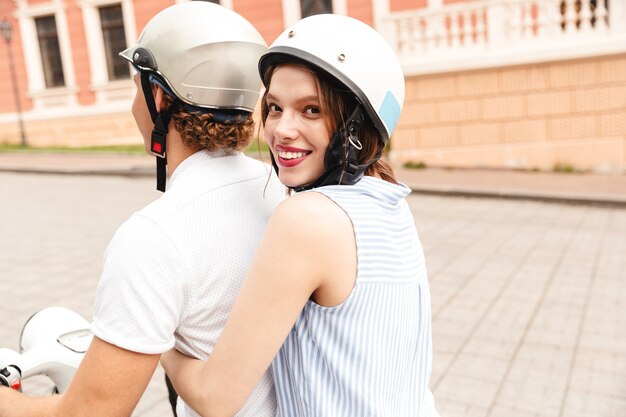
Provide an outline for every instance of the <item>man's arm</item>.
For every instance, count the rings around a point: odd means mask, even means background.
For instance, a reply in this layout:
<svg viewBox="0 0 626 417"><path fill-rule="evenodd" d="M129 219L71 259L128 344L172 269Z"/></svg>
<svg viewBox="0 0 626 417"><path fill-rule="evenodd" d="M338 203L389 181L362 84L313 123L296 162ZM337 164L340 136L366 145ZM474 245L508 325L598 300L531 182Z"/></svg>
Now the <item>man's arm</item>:
<svg viewBox="0 0 626 417"><path fill-rule="evenodd" d="M0 390L0 417L126 417L131 415L156 368L160 355L156 354L144 354L125 350L95 337L86 354L70 386L64 395L40 398L32 398L7 388Z"/></svg>

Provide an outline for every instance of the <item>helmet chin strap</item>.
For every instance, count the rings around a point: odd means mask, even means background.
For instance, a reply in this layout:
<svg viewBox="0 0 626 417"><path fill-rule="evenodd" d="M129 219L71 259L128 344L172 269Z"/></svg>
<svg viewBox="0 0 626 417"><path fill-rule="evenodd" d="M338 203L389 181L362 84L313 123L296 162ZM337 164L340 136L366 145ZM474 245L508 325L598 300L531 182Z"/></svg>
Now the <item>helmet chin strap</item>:
<svg viewBox="0 0 626 417"><path fill-rule="evenodd" d="M348 119L337 131L331 139L325 154L324 161L325 172L317 179L310 183L289 188L297 192L308 190L319 187L329 185L352 185L357 183L363 176L368 167L374 162L374 160L360 165L358 161L359 152L362 148L362 144L356 135L358 128L363 124L364 120L363 111L361 105L357 106ZM279 168L272 154L270 154L273 166L278 175Z"/></svg>
<svg viewBox="0 0 626 417"><path fill-rule="evenodd" d="M149 72L141 72L141 82L142 88L149 112L154 125L151 135L151 142L150 149L156 156L156 168L157 190L164 192L166 188L166 168L167 164L166 153L166 141L169 122L173 113L178 110L180 103L178 99L174 98L172 104L165 110L160 112L157 110L152 91L152 85Z"/></svg>

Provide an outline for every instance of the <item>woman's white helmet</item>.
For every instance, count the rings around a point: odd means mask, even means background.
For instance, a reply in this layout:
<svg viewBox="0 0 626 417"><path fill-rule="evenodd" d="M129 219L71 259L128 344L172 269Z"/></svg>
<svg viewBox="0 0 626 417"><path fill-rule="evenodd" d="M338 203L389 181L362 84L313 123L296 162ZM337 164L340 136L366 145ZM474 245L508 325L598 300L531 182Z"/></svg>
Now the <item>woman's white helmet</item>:
<svg viewBox="0 0 626 417"><path fill-rule="evenodd" d="M259 71L262 77L265 70L271 64L287 60L293 57L317 67L331 75L351 90L361 103L385 142L389 139L398 121L404 101L405 87L402 69L394 52L382 36L370 26L358 20L346 16L330 14L321 14L302 19L283 32L272 44L259 61Z"/></svg>
<svg viewBox="0 0 626 417"><path fill-rule="evenodd" d="M253 111L259 96L261 84L256 68L257 61L267 48L265 41L253 25L240 15L226 8L212 3L200 1L192 1L171 6L161 11L148 22L135 45L119 54L141 71L146 71L156 74L167 84L167 88L183 102L195 106L205 108L220 108Z"/></svg>

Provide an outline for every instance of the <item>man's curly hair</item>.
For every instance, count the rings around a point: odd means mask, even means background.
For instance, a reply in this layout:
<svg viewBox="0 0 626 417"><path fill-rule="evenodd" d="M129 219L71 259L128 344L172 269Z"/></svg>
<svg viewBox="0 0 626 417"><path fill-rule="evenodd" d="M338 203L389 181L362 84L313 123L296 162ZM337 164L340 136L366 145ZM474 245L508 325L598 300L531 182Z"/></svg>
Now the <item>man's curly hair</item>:
<svg viewBox="0 0 626 417"><path fill-rule="evenodd" d="M213 121L213 116L210 112L202 113L179 111L172 116L172 120L176 131L180 133L184 144L188 146L211 151L215 151L223 149L239 151L244 149L249 145L254 128L254 122L252 114L245 116L241 116L241 120L228 121L221 123Z"/></svg>
<svg viewBox="0 0 626 417"><path fill-rule="evenodd" d="M179 132L185 145L201 150L203 149L211 152L219 150L225 150L240 151L246 148L249 144L251 140L254 128L254 122L252 113L246 116L238 116L235 120L223 122L217 122L213 121L213 115L210 111L204 112L191 112L181 109L172 115L171 119L177 132ZM168 95L166 99L170 105L173 100Z"/></svg>

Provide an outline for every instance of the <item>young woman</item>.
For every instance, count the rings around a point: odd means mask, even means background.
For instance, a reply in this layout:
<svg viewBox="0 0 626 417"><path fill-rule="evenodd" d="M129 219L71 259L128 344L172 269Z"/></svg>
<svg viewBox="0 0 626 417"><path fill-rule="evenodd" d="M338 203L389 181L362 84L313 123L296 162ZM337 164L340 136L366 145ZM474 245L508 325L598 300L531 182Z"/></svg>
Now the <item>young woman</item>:
<svg viewBox="0 0 626 417"><path fill-rule="evenodd" d="M391 169L379 157L399 117L404 95L403 73L391 49L372 28L352 18L335 15L318 15L303 19L280 36L260 59L259 69L266 88L262 103L263 132L281 182L298 192L280 204L271 219L228 322L211 356L204 362L190 359L173 350L163 355L162 362L184 401L203 416L234 415L266 368L272 365L280 416L436 416L433 397L428 388L432 360L430 299L423 253L405 197L410 189L396 182Z"/></svg>

